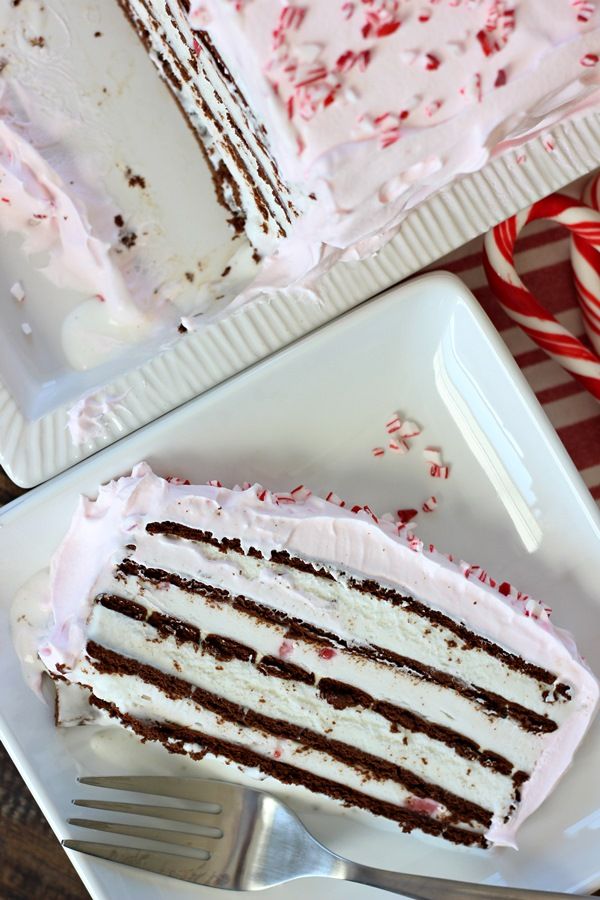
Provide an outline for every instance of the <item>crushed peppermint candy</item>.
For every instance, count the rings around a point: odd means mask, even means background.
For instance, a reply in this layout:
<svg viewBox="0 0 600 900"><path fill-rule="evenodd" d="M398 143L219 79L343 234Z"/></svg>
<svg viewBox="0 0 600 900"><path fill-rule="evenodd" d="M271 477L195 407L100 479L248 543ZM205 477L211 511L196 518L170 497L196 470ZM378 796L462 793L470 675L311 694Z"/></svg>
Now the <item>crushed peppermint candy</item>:
<svg viewBox="0 0 600 900"><path fill-rule="evenodd" d="M400 524L405 525L416 517L418 513L418 509L408 508L403 509L398 509L396 514Z"/></svg>
<svg viewBox="0 0 600 900"><path fill-rule="evenodd" d="M481 102L483 98L482 81L482 76L479 72L473 74L467 84L459 89L459 94L469 101L474 100L477 102Z"/></svg>
<svg viewBox="0 0 600 900"><path fill-rule="evenodd" d="M443 100L439 99L434 100L425 107L425 112L426 116L431 117L441 108L443 104Z"/></svg>
<svg viewBox="0 0 600 900"><path fill-rule="evenodd" d="M363 39L374 37L379 39L387 37L397 31L401 24L399 13L400 4L399 0L362 0L363 15L364 17L361 32Z"/></svg>
<svg viewBox="0 0 600 900"><path fill-rule="evenodd" d="M336 71L344 73L349 71L356 65L360 71L365 71L371 59L371 51L367 49L356 53L351 50L344 51L337 60L335 66Z"/></svg>
<svg viewBox="0 0 600 900"><path fill-rule="evenodd" d="M430 799L428 798L413 796L408 797L404 803L404 807L414 812L423 813L430 816L434 816L442 806L436 801Z"/></svg>
<svg viewBox="0 0 600 900"><path fill-rule="evenodd" d="M24 301L26 296L24 288L21 282L17 280L10 289L10 293L13 298L19 303Z"/></svg>
<svg viewBox="0 0 600 900"><path fill-rule="evenodd" d="M21 328L24 334L28 336L32 335L32 328L30 324L26 322L22 322L24 323L21 323Z"/></svg>
<svg viewBox="0 0 600 900"><path fill-rule="evenodd" d="M330 660L334 658L337 652L332 648L327 647L320 650L318 655L321 659Z"/></svg>
<svg viewBox="0 0 600 900"><path fill-rule="evenodd" d="M404 455L410 451L410 447L406 440L402 439L398 441L391 439L388 443L388 448L390 452L396 453L400 455Z"/></svg>
<svg viewBox="0 0 600 900"><path fill-rule="evenodd" d="M292 504L296 503L296 498L290 493L282 492L272 494L274 502L278 505Z"/></svg>
<svg viewBox="0 0 600 900"><path fill-rule="evenodd" d="M401 429L402 423L398 415L394 415L385 425L388 434L393 434Z"/></svg>
<svg viewBox="0 0 600 900"><path fill-rule="evenodd" d="M422 63L424 67L427 71L435 71L440 67L441 63L440 59L435 54L431 53L426 53L422 59Z"/></svg>
<svg viewBox="0 0 600 900"><path fill-rule="evenodd" d="M430 476L434 478L444 479L444 480L449 478L449 466L445 465L440 466L435 464L430 466L429 472Z"/></svg>
<svg viewBox="0 0 600 900"><path fill-rule="evenodd" d="M376 447L372 449L372 455L375 457L382 457L385 453L385 451L383 447Z"/></svg>
<svg viewBox="0 0 600 900"><path fill-rule="evenodd" d="M438 448L430 447L426 447L423 451L423 455L426 461L438 465L442 465L443 461L441 452Z"/></svg>
<svg viewBox="0 0 600 900"><path fill-rule="evenodd" d="M571 0L571 6L577 11L577 21L585 23L591 19L596 9L596 3L591 0Z"/></svg>
<svg viewBox="0 0 600 900"><path fill-rule="evenodd" d="M294 646L292 642L288 640L283 640L278 650L278 655L280 659L285 659L291 656L294 650Z"/></svg>
<svg viewBox="0 0 600 900"><path fill-rule="evenodd" d="M434 511L438 504L437 498L433 495L426 500L422 505L422 512L429 513Z"/></svg>
<svg viewBox="0 0 600 900"><path fill-rule="evenodd" d="M297 485L290 493L295 500L300 501L305 501L312 495L312 491L303 485Z"/></svg>
<svg viewBox="0 0 600 900"><path fill-rule="evenodd" d="M342 508L346 506L345 501L341 499L338 495L331 491L326 495L326 501L334 504Z"/></svg>
<svg viewBox="0 0 600 900"><path fill-rule="evenodd" d="M407 534L407 542L410 549L415 552L422 552L423 548L423 542L419 538L412 534Z"/></svg>
<svg viewBox="0 0 600 900"><path fill-rule="evenodd" d="M448 479L450 471L450 467L444 463L441 452L438 448L430 447L426 447L423 452L424 457L429 466L429 475L434 478L443 479Z"/></svg>
<svg viewBox="0 0 600 900"><path fill-rule="evenodd" d="M417 436L422 433L421 427L414 422L409 420L403 422L399 431L401 437L406 438L412 438Z"/></svg>

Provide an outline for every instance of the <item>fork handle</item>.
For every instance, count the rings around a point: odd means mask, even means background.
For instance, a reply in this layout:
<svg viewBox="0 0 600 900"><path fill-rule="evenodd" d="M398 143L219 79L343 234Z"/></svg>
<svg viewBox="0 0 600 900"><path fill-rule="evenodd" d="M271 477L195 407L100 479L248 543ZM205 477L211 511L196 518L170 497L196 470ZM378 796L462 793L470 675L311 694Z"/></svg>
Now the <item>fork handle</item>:
<svg viewBox="0 0 600 900"><path fill-rule="evenodd" d="M523 889L500 886L476 884L409 874L404 874L365 866L345 860L345 865L341 867L337 876L353 882L375 887L416 900L565 900L566 895L562 893ZM569 898L585 896L569 894Z"/></svg>

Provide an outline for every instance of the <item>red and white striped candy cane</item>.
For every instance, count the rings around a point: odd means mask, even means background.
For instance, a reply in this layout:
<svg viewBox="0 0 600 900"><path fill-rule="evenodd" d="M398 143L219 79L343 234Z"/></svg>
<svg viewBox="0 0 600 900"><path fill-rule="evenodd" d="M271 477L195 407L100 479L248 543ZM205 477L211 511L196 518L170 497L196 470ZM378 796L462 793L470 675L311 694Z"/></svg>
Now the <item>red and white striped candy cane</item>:
<svg viewBox="0 0 600 900"><path fill-rule="evenodd" d="M523 284L516 271L514 263L514 251L517 238L524 225L538 219L549 219L568 228L572 233L596 249L600 249L600 213L564 195L553 194L495 227L487 234L484 243L484 266L489 284L506 312L525 332L534 341L586 387L593 396L600 400L600 359L558 322Z"/></svg>
<svg viewBox="0 0 600 900"><path fill-rule="evenodd" d="M571 261L578 299L581 307L584 325L589 338L596 352L600 355L600 252L593 247L590 243L580 236L573 234L571 238ZM600 172L585 185L582 197L584 204L600 212Z"/></svg>

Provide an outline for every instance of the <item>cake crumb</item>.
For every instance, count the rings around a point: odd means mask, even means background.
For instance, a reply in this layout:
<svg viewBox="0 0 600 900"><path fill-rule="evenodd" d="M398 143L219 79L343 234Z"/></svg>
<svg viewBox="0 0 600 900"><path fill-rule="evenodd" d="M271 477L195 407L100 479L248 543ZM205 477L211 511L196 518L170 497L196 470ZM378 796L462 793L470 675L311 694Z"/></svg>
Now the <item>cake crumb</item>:
<svg viewBox="0 0 600 900"><path fill-rule="evenodd" d="M184 274L188 282L193 283L195 277L194 273L190 271L186 271Z"/></svg>
<svg viewBox="0 0 600 900"><path fill-rule="evenodd" d="M120 237L120 243L129 250L134 247L137 241L137 234L133 231L125 231Z"/></svg>
<svg viewBox="0 0 600 900"><path fill-rule="evenodd" d="M44 37L42 35L29 39L29 44L33 47L44 48L46 44Z"/></svg>
<svg viewBox="0 0 600 900"><path fill-rule="evenodd" d="M144 177L138 174L134 173L132 169L128 166L125 170L125 174L128 181L129 187L139 187L142 189L146 189L146 181Z"/></svg>

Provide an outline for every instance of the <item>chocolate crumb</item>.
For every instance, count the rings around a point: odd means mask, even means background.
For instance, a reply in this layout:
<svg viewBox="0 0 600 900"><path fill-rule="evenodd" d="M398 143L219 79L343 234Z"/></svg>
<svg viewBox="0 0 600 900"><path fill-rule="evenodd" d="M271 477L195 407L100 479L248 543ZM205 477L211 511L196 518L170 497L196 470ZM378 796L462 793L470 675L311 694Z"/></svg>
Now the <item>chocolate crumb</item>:
<svg viewBox="0 0 600 900"><path fill-rule="evenodd" d="M139 187L143 189L147 188L146 187L146 181L144 177L138 174L134 173L129 166L125 169L125 174L128 181L129 187Z"/></svg>
<svg viewBox="0 0 600 900"><path fill-rule="evenodd" d="M182 334L187 333L188 329L186 327L183 323L180 323L178 326L178 332Z"/></svg>
<svg viewBox="0 0 600 900"><path fill-rule="evenodd" d="M254 262L258 264L261 260L261 256L259 252L255 249L254 249L252 254L252 258Z"/></svg>
<svg viewBox="0 0 600 900"><path fill-rule="evenodd" d="M29 39L29 44L33 47L37 47L41 48L45 47L45 38L42 36L38 36L33 38Z"/></svg>
<svg viewBox="0 0 600 900"><path fill-rule="evenodd" d="M137 239L137 234L133 231L125 231L120 237L120 243L125 247L129 249L135 246Z"/></svg>
<svg viewBox="0 0 600 900"><path fill-rule="evenodd" d="M102 36L102 32L98 31L97 31L95 32L94 33L94 37L97 38Z"/></svg>
<svg viewBox="0 0 600 900"><path fill-rule="evenodd" d="M124 225L124 219L122 215L121 214L117 214L114 218L114 222L117 227L122 228Z"/></svg>
<svg viewBox="0 0 600 900"><path fill-rule="evenodd" d="M221 274L221 277L224 278L231 272L231 267L230 265L226 266L226 267Z"/></svg>
<svg viewBox="0 0 600 900"><path fill-rule="evenodd" d="M188 271L183 274L185 274L185 278L191 283L193 283L195 277L193 272L189 271Z"/></svg>

